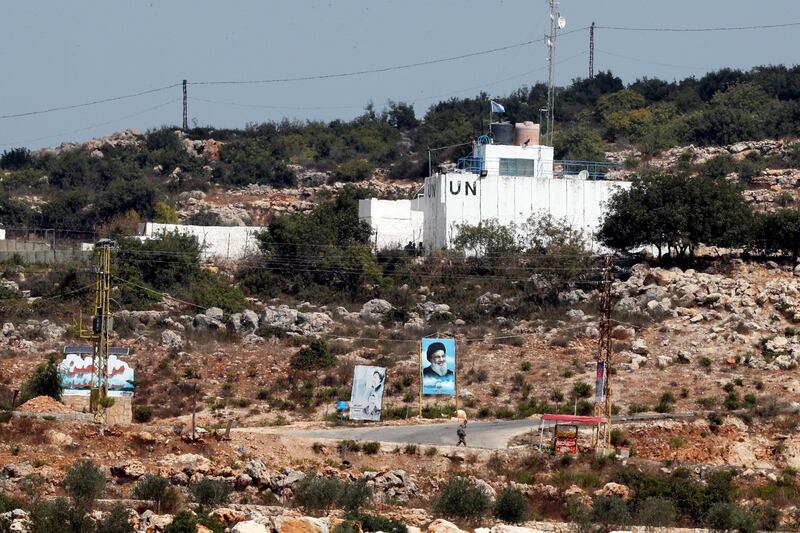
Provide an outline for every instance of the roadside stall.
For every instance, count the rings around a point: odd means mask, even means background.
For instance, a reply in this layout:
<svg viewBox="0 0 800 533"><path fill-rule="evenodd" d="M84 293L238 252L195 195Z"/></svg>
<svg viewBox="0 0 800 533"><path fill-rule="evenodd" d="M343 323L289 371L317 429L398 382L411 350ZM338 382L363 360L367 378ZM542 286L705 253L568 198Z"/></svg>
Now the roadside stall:
<svg viewBox="0 0 800 533"><path fill-rule="evenodd" d="M591 448L596 449L600 441L601 429L609 423L605 417L550 414L544 414L541 418L539 431L540 435L539 446L540 450L550 449L552 453L557 454L577 456L579 451L578 430L580 425L592 427ZM549 442L545 443L545 430L549 427L552 422L553 435Z"/></svg>

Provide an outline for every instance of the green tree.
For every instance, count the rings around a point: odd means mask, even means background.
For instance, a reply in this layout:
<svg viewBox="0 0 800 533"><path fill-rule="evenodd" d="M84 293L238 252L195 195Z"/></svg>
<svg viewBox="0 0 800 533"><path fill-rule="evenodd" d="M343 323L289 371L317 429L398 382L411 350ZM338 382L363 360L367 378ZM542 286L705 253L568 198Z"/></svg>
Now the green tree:
<svg viewBox="0 0 800 533"><path fill-rule="evenodd" d="M104 476L97 466L91 461L85 460L76 464L70 469L62 482L62 486L70 497L73 505L78 513L86 513L91 509L94 503L102 494L105 488L106 480Z"/></svg>
<svg viewBox="0 0 800 533"><path fill-rule="evenodd" d="M597 496L594 500L590 514L590 518L592 522L603 525L606 531L610 530L611 526L626 525L632 520L626 504L621 498L614 496Z"/></svg>
<svg viewBox="0 0 800 533"><path fill-rule="evenodd" d="M607 147L605 142L597 131L586 126L577 126L575 127L556 131L554 136L555 156L556 159L593 161L601 161L605 160L605 152Z"/></svg>
<svg viewBox="0 0 800 533"><path fill-rule="evenodd" d="M144 500L151 500L157 502L159 512L171 512L175 507L178 501L179 496L177 491L171 484L168 478L158 475L148 473L138 480L131 493L134 498Z"/></svg>
<svg viewBox="0 0 800 533"><path fill-rule="evenodd" d="M780 103L755 83L749 82L737 84L715 94L705 109L688 122L694 140L702 144L713 144L720 145L729 144L744 140L760 139L781 133L778 127L782 120Z"/></svg>
<svg viewBox="0 0 800 533"><path fill-rule="evenodd" d="M451 479L444 484L434 499L433 512L446 516L467 519L471 519L483 517L491 507L490 499L479 487L463 477L457 477Z"/></svg>
<svg viewBox="0 0 800 533"><path fill-rule="evenodd" d="M302 370L317 370L333 366L336 362L336 356L329 352L325 343L319 339L314 339L309 346L302 348L293 354L290 361L290 366L295 369Z"/></svg>
<svg viewBox="0 0 800 533"><path fill-rule="evenodd" d="M17 170L29 166L33 163L33 157L29 149L23 147L19 147L4 151L0 157L0 168L7 170Z"/></svg>
<svg viewBox="0 0 800 533"><path fill-rule="evenodd" d="M195 501L203 508L217 506L226 503L233 489L229 484L224 481L216 479L204 478L191 486L190 491Z"/></svg>
<svg viewBox="0 0 800 533"><path fill-rule="evenodd" d="M655 246L660 256L664 251L681 255L692 255L697 245L735 246L747 243L747 228L751 219L751 212L742 199L739 186L728 182L699 177L692 178L685 175L663 175L636 179L629 190L620 191L610 200L608 211L599 232L599 239L611 248L630 249L650 245Z"/></svg>
<svg viewBox="0 0 800 533"><path fill-rule="evenodd" d="M156 222L161 223L177 224L179 221L178 213L174 208L165 202L161 201L155 204L154 209L154 217Z"/></svg>
<svg viewBox="0 0 800 533"><path fill-rule="evenodd" d="M528 514L528 501L526 496L519 491L510 486L506 486L497 498L494 507L494 515L499 519L511 523L520 523L526 521Z"/></svg>
<svg viewBox="0 0 800 533"><path fill-rule="evenodd" d="M61 376L55 355L51 355L46 363L39 364L34 370L32 374L24 384L21 389L22 397L22 402L38 396L49 396L56 400L60 401L62 393Z"/></svg>

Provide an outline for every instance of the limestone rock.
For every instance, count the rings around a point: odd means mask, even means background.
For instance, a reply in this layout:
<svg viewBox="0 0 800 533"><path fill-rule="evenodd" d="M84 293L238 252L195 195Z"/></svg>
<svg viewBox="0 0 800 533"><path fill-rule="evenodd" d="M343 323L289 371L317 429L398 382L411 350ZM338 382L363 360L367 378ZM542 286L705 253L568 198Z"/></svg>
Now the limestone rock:
<svg viewBox="0 0 800 533"><path fill-rule="evenodd" d="M326 521L322 519L310 517L295 517L279 516L274 519L274 528L277 533L328 533L329 529Z"/></svg>
<svg viewBox="0 0 800 533"><path fill-rule="evenodd" d="M610 482L605 484L602 488L596 491L594 495L599 495L609 497L618 497L625 501L629 499L631 495L631 491L627 486L612 482Z"/></svg>
<svg viewBox="0 0 800 533"><path fill-rule="evenodd" d="M161 345L166 348L170 350L178 351L183 348L184 344L182 337L173 331L169 330L164 330L161 334Z"/></svg>
<svg viewBox="0 0 800 533"><path fill-rule="evenodd" d="M237 523L231 530L232 533L269 533L268 529L264 525L254 521L250 520Z"/></svg>
<svg viewBox="0 0 800 533"><path fill-rule="evenodd" d="M446 520L442 519L436 519L428 526L427 531L429 533L468 533L459 528L454 524Z"/></svg>
<svg viewBox="0 0 800 533"><path fill-rule="evenodd" d="M388 314L394 310L394 306L388 301L381 299L373 299L365 303L364 303L359 313L360 318L365 321L377 322L383 320Z"/></svg>
<svg viewBox="0 0 800 533"><path fill-rule="evenodd" d="M141 462L132 459L130 460L124 461L111 466L111 472L113 476L135 479L137 479L145 474L145 469Z"/></svg>
<svg viewBox="0 0 800 533"><path fill-rule="evenodd" d="M253 483L257 485L269 485L271 481L269 472L265 464L259 459L253 459L244 467L244 474L250 477Z"/></svg>

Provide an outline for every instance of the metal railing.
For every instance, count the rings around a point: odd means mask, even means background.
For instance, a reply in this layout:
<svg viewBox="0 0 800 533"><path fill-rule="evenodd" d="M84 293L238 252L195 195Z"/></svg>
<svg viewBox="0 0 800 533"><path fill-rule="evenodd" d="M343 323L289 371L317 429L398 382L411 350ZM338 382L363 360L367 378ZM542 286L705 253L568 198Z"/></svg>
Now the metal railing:
<svg viewBox="0 0 800 533"><path fill-rule="evenodd" d="M586 171L586 179L595 180L600 180L605 179L606 175L609 171L621 169L621 165L604 161L565 160L554 161L554 176L559 177L580 175L581 171Z"/></svg>
<svg viewBox="0 0 800 533"><path fill-rule="evenodd" d="M477 156L469 156L458 159L457 164L457 168L466 172L472 172L470 173L480 174L484 167L485 162L483 157Z"/></svg>

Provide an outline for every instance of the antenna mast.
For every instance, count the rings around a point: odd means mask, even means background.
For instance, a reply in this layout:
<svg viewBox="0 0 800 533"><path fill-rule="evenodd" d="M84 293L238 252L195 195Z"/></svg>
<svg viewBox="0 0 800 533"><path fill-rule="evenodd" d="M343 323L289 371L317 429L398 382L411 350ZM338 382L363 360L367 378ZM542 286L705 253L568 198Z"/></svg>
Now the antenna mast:
<svg viewBox="0 0 800 533"><path fill-rule="evenodd" d="M589 52L589 79L593 79L594 67L594 37L595 23L594 21L591 23L589 37L590 35Z"/></svg>
<svg viewBox="0 0 800 533"><path fill-rule="evenodd" d="M547 106L546 144L552 147L554 115L554 62L557 31L563 29L566 25L566 19L562 17L558 11L560 0L547 0L549 6L550 28L549 32L545 37L545 42L548 49L548 83Z"/></svg>

